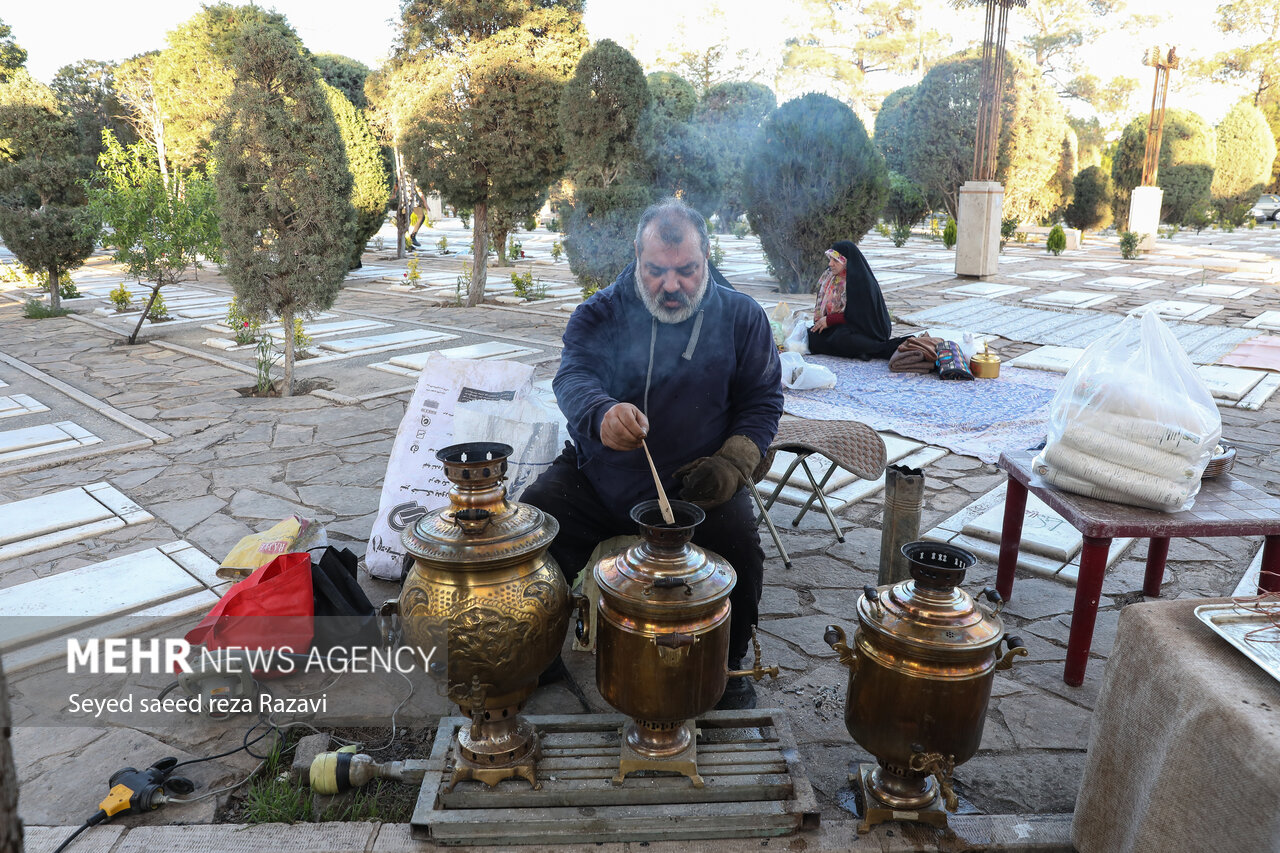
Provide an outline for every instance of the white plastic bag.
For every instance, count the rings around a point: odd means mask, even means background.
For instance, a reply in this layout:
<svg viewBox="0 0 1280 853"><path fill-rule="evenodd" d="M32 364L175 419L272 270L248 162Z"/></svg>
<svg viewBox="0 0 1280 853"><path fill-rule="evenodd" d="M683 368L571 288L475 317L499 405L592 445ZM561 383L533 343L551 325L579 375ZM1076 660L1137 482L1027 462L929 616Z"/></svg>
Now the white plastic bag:
<svg viewBox="0 0 1280 853"><path fill-rule="evenodd" d="M785 344L786 353L799 354L809 354L807 338L809 325L804 315L794 317L794 326L788 333Z"/></svg>
<svg viewBox="0 0 1280 853"><path fill-rule="evenodd" d="M779 355L782 371L782 383L784 387L796 390L809 390L831 388L836 385L836 375L826 367L805 362L799 353L786 352Z"/></svg>
<svg viewBox="0 0 1280 853"><path fill-rule="evenodd" d="M532 396L522 400L478 400L459 404L455 410L454 436L465 436L467 441L499 442L512 447L505 486L510 499L518 499L524 488L548 468L561 450L560 434L563 416L557 409Z"/></svg>
<svg viewBox="0 0 1280 853"><path fill-rule="evenodd" d="M1066 491L1130 505L1172 512L1190 509L1200 488L1201 476L1221 436L1221 418L1212 397L1174 335L1153 311L1129 316L1112 332L1088 347L1068 373L1051 403L1049 436L1044 450L1033 461L1034 472L1048 483Z"/></svg>

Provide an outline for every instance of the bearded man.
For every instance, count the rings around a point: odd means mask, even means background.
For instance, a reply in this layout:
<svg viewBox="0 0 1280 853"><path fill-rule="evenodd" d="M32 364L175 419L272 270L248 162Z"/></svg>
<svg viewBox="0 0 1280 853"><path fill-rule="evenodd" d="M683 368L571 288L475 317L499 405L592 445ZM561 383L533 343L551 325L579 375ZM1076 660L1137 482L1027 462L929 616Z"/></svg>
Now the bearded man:
<svg viewBox="0 0 1280 853"><path fill-rule="evenodd" d="M573 442L520 498L556 517L561 529L549 550L571 585L601 540L637 531L628 514L634 505L657 496L641 442L646 442L667 493L700 506L707 518L694 532L693 542L726 558L738 574L731 598L729 669L739 669L746 656L762 590L763 557L747 483L775 435L783 406L780 365L766 314L753 299L714 281L708 261L709 240L703 216L676 199L665 199L643 212L636 230L635 259L613 282L577 308L567 324L562 357L553 387ZM732 678L718 708L754 708L754 690L744 677Z"/></svg>

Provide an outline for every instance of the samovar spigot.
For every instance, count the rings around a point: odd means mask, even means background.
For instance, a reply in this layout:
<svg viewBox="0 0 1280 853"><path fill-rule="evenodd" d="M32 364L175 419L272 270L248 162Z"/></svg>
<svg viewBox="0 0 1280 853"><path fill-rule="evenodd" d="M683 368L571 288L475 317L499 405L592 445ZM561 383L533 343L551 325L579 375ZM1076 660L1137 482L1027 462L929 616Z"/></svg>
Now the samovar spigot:
<svg viewBox="0 0 1280 853"><path fill-rule="evenodd" d="M472 677L465 703L458 703L467 709L471 718L470 734L473 739L479 740L484 736L483 725L486 720L485 709L486 691L480 682L479 676L475 673Z"/></svg>
<svg viewBox="0 0 1280 853"><path fill-rule="evenodd" d="M857 670L857 656L847 643L847 635L839 625L828 625L824 633L824 641L834 650L838 653L838 662L852 670Z"/></svg>
<svg viewBox="0 0 1280 853"><path fill-rule="evenodd" d="M754 651L754 664L751 669L741 670L731 670L727 672L727 677L737 677L741 676L750 677L757 681L762 680L766 675L775 680L778 676L780 667L776 666L763 667L761 663L761 649L758 640L755 627L753 625L751 637Z"/></svg>
<svg viewBox="0 0 1280 853"><path fill-rule="evenodd" d="M909 757L908 765L911 770L918 773L932 774L936 780L947 810L953 813L957 811L959 804L952 782L952 776L955 764L954 756L946 756L937 752L924 752L918 751ZM919 749L919 744L915 745Z"/></svg>

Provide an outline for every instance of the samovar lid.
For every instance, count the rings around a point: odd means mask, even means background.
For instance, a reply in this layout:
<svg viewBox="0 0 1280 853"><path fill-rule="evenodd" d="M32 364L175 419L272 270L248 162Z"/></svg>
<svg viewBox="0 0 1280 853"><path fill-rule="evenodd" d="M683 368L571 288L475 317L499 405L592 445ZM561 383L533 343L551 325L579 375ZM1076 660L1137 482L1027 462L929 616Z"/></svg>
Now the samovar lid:
<svg viewBox="0 0 1280 853"><path fill-rule="evenodd" d="M670 525L664 523L656 499L635 505L630 515L640 528L641 540L613 559L606 559L596 566L596 578L601 588L641 609L652 607L666 612L674 608L693 610L726 599L736 583L736 574L724 558L691 543L694 529L706 516L697 505L681 501L670 501L675 523Z"/></svg>
<svg viewBox="0 0 1280 853"><path fill-rule="evenodd" d="M509 445L490 442L475 442L445 447L436 454L453 486L449 494L450 506L429 512L402 533L402 543L409 554L423 561L449 564L459 568L485 568L494 564L520 559L549 547L558 530L558 522L538 508L506 499L503 483L512 449Z"/></svg>
<svg viewBox="0 0 1280 853"><path fill-rule="evenodd" d="M943 656L960 655L983 651L999 643L1004 634L1003 622L998 615L985 609L957 584L963 581L965 573L977 560L971 553L953 545L929 542L913 542L903 546L901 550L911 564L912 579L890 586L867 588L857 605L859 624L887 639L906 645L923 653Z"/></svg>

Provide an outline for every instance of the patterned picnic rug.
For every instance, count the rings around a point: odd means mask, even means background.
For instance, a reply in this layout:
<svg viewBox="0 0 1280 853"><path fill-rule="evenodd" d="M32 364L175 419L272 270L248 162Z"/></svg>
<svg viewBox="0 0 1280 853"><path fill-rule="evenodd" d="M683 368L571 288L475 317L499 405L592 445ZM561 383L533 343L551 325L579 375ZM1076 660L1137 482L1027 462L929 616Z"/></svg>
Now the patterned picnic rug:
<svg viewBox="0 0 1280 853"><path fill-rule="evenodd" d="M1047 430L1048 407L1062 375L1045 371L1020 369L1003 364L999 378L968 381L943 381L935 374L890 373L887 361L861 361L825 356L806 355L804 360L827 367L837 375L837 384L833 389L805 391L785 390L785 411L800 417L825 420L856 420L871 426L994 463L1002 451L1029 448L1041 442Z"/></svg>

